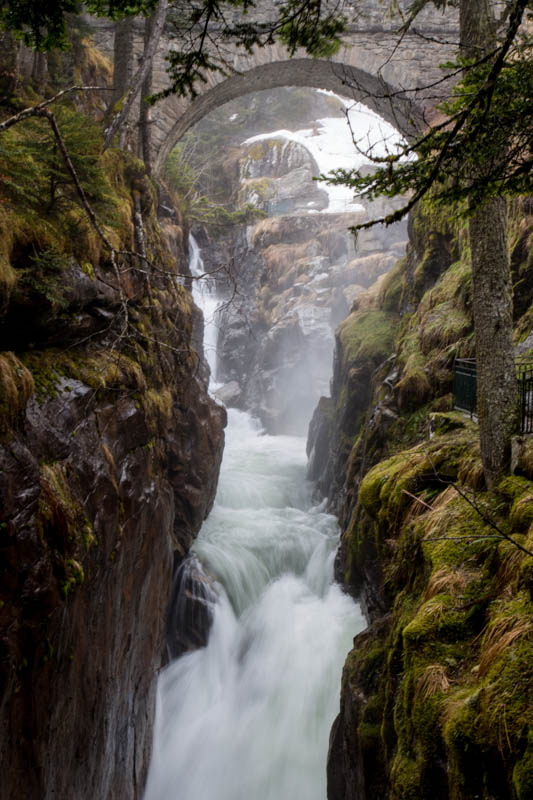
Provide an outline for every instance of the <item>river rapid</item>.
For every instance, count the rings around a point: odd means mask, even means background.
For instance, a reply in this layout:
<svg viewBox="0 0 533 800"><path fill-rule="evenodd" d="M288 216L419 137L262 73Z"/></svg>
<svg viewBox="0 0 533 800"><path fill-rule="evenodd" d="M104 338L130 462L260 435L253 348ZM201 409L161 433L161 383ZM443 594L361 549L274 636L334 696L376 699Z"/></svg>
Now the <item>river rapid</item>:
<svg viewBox="0 0 533 800"><path fill-rule="evenodd" d="M230 409L225 451L216 502L194 545L195 554L216 578L219 597L207 646L176 659L162 672L159 682L154 751L144 800L326 800L326 760L330 727L338 710L341 669L353 637L366 626L358 606L333 582L333 562L339 532L335 518L313 504L311 486L306 480L305 440L298 437L263 435L257 423L246 414Z"/></svg>

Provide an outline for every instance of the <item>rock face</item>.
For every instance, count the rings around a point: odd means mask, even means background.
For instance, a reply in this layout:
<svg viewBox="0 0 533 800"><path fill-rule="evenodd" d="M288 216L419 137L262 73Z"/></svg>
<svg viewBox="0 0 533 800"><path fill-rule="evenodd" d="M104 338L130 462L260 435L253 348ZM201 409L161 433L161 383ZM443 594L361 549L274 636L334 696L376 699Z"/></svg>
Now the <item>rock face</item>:
<svg viewBox="0 0 533 800"><path fill-rule="evenodd" d="M279 214L293 214L301 211L322 210L328 206L328 195L312 180L320 175L318 166L312 156L306 148L297 142L282 138L268 138L249 144L245 150L245 155L240 164L240 184L239 199L241 203L249 203L264 210L271 216Z"/></svg>
<svg viewBox="0 0 533 800"><path fill-rule="evenodd" d="M239 291L220 315L218 380L230 386L221 390L232 405L250 410L270 432L305 434L309 418L320 395L328 393L335 328L348 312L355 298L392 266L404 247L405 230L401 225L392 230L380 229L360 232L356 245L349 228L368 218L364 210L341 213L315 213L327 206L327 194L311 179L319 173L314 159L301 143L274 136L253 141L244 146L240 160L239 183L227 192L264 210L268 218L225 237L223 261L234 264ZM204 258L208 259L209 244L203 242Z"/></svg>
<svg viewBox="0 0 533 800"><path fill-rule="evenodd" d="M208 397L192 344L193 310L191 295L171 277L155 270L148 275L132 266L119 289L105 251L97 251L82 239L78 245L90 260L90 271L75 253L53 287L62 296L59 304L35 285L26 289L22 280L26 251L14 237L9 255L16 284L3 294L0 365L0 503L1 601L0 605L1 757L0 796L44 800L55 798L116 798L136 800L141 797L150 754L156 679L165 645L165 617L170 594L173 559L185 556L213 501L223 445L224 410ZM116 169L124 222L116 243L123 249L133 249L140 232L132 194L139 196L144 237L166 271L175 274L186 267L184 225L177 213L166 208L166 248L156 223L154 191L137 163L122 155ZM43 249L36 233L32 246Z"/></svg>
<svg viewBox="0 0 533 800"><path fill-rule="evenodd" d="M167 616L167 627L166 640L169 659L175 659L184 653L206 646L213 618L214 607L218 598L213 579L206 573L202 564L195 555L190 554L184 559L178 558L175 565L172 590Z"/></svg>
<svg viewBox="0 0 533 800"><path fill-rule="evenodd" d="M532 551L533 539L532 519L521 516L533 496L533 473L527 459L528 444L517 440L514 473L503 479L496 492L485 491L476 424L451 408L454 357L473 356L470 269L461 227L446 210L441 213L422 202L410 219L408 254L369 293L358 297L348 318L339 326L331 398L321 398L309 429L310 476L319 482L340 518L342 540L336 566L338 578L360 598L370 626L356 637L343 671L340 711L331 732L327 771L329 800L389 800L473 798L524 800L533 793L530 700L533 683L532 596L532 558L505 540L487 542L497 524ZM525 271L530 251L531 219L523 202L510 224L514 280ZM525 298L518 294L517 341L527 342L531 334L530 286L525 282ZM455 485L483 511L482 515L455 490ZM501 725L505 725L505 746L501 738Z"/></svg>

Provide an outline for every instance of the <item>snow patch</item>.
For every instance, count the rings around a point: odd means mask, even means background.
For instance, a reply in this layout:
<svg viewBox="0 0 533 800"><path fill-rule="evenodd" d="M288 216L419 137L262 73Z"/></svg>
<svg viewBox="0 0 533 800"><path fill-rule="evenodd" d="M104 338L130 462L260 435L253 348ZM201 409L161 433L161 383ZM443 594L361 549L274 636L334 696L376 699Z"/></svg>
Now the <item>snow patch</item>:
<svg viewBox="0 0 533 800"><path fill-rule="evenodd" d="M278 138L297 142L307 148L317 162L320 173L325 175L336 169L354 169L371 162L364 152L380 157L392 152L402 141L400 134L388 123L363 105L325 90L318 91L337 98L345 110L346 118L330 117L319 119L315 127L294 132L284 129L251 137L245 140L242 144L248 144L262 140ZM361 211L365 208L355 201L352 189L344 186L332 186L320 181L320 187L327 192L329 199L329 206L320 213L331 213ZM354 144L351 133L358 144L358 149Z"/></svg>

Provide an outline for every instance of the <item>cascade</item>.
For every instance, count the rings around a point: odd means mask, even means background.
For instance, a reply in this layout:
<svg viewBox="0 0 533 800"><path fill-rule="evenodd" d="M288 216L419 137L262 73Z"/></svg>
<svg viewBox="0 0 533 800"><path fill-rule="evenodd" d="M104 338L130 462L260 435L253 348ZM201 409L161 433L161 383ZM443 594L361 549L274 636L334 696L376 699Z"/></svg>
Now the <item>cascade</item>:
<svg viewBox="0 0 533 800"><path fill-rule="evenodd" d="M214 390L213 384L216 380L216 354L218 334L217 311L220 301L217 295L216 280L210 276L193 281L192 292L195 303L202 311L204 319L204 332L203 341L204 355L210 369L211 379L211 389ZM204 265L199 246L193 235L189 234L190 269L192 277L197 278L205 273Z"/></svg>
<svg viewBox="0 0 533 800"><path fill-rule="evenodd" d="M326 800L326 761L330 728L338 709L342 665L354 635L366 626L358 605L333 581L333 565L338 536L337 520L312 501L312 485L306 481L305 440L301 437L264 435L258 423L246 413L230 409L225 452L215 504L194 545L194 555L215 579L216 596L210 608L211 628L206 646L183 654L164 669L159 681L153 755L144 800ZM195 297L200 304L213 298L205 295ZM192 258L201 258L195 247L191 247ZM204 316L214 315L204 307Z"/></svg>

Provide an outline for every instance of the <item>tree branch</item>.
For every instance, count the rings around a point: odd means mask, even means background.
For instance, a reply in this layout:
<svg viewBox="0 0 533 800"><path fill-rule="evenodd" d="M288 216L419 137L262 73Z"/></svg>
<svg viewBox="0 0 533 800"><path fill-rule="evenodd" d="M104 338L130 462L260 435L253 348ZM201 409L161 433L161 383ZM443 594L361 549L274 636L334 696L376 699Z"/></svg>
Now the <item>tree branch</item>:
<svg viewBox="0 0 533 800"><path fill-rule="evenodd" d="M36 113L39 109L44 109L49 105L57 101L63 97L73 92L80 91L112 91L111 87L99 86L74 86L63 90L52 97L43 101L35 106L29 107L21 111L15 115L0 123L0 133L8 129L14 125L30 117L38 115Z"/></svg>

